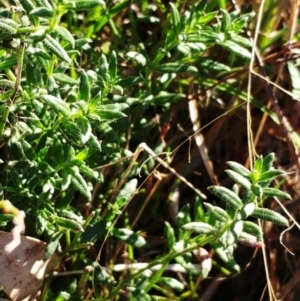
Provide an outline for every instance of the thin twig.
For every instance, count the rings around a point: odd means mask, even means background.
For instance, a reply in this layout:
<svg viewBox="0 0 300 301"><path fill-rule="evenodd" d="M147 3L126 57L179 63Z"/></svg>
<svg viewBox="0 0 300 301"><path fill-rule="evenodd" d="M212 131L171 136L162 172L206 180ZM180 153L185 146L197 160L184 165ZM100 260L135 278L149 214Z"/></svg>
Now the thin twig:
<svg viewBox="0 0 300 301"><path fill-rule="evenodd" d="M198 111L197 107L197 103L195 99L191 99L188 104L190 116L191 121L193 125L193 129L195 133L195 134L194 138L201 157L203 161L204 165L212 183L215 185L219 185L217 177L214 171L213 165L209 157L208 151L206 146L204 140L203 136L200 131L199 131L201 127L200 124Z"/></svg>
<svg viewBox="0 0 300 301"><path fill-rule="evenodd" d="M18 54L18 61L16 69L16 79L14 88L10 96L10 99L11 103L14 103L16 94L20 87L22 73L24 57L25 47L25 43L22 39L20 42Z"/></svg>
<svg viewBox="0 0 300 301"><path fill-rule="evenodd" d="M261 23L262 19L264 6L265 4L265 0L262 0L260 4L255 32L253 40L253 44L251 60L249 70L248 78L247 101L247 126L248 138L249 158L250 168L253 169L253 160L255 156L255 146L253 142L253 138L251 128L251 116L250 103L252 83L252 74L255 58L257 55L257 51L256 46ZM267 258L266 249L262 247L263 259L264 263L267 282L268 293L269 299L271 301L273 300L274 292L271 284L269 272L269 268ZM258 223L262 229L262 225L259 219Z"/></svg>
<svg viewBox="0 0 300 301"><path fill-rule="evenodd" d="M280 237L280 244L292 255L296 255L288 249L282 241L283 235L292 229L295 225L294 222L292 225L283 231L281 232Z"/></svg>
<svg viewBox="0 0 300 301"><path fill-rule="evenodd" d="M206 195L205 195L192 184L179 174L177 173L175 169L171 167L165 162L155 153L148 147L146 143L141 143L139 146L139 148L144 150L149 154L164 167L167 169L177 177L184 183L193 190L204 199L207 199Z"/></svg>

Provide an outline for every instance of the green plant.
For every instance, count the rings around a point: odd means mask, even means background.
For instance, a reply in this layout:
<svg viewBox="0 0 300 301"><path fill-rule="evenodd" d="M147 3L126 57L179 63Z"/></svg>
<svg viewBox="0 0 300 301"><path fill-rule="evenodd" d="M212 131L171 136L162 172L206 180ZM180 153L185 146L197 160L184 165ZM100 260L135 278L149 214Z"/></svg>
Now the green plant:
<svg viewBox="0 0 300 301"><path fill-rule="evenodd" d="M216 196L226 204L225 210L220 206L203 203L206 211L200 209L202 201L195 204L199 208L195 208L200 214L196 215L196 221L191 221L189 205L183 208L177 217L177 231L172 228L168 222L165 226L165 232L169 253L158 257L150 262L147 267L130 275L131 282L135 280L135 286L130 288L130 291L136 299L144 298L151 299L150 295L147 295L150 289L158 289L157 284L166 281L162 275L169 263L174 260L185 268L190 273L204 277L208 275L207 263L203 262L198 269L191 262L192 252L208 244L212 247L229 269L239 271L239 267L234 259L233 254L238 242L253 247L261 247L263 242L263 233L261 229L255 222L246 220L250 217L258 218L263 221L269 221L282 226L288 226L288 221L280 214L268 209L259 207L258 204L267 198L279 197L285 199L291 199L288 194L278 189L269 187L272 180L284 173L272 167L275 154L271 153L264 158L259 156L251 171L233 161L228 162L231 169L225 171L236 183L231 190L220 186L212 186L208 188L211 193ZM168 277L168 285L172 288L182 290L174 278ZM115 297L121 286L111 287L107 300ZM160 270L154 274L149 270L159 264Z"/></svg>
<svg viewBox="0 0 300 301"><path fill-rule="evenodd" d="M193 222L190 213L190 205L184 206L178 215L176 225L164 221L167 252L161 256L149 258L146 268L121 275L112 273L116 260L115 255L107 251L105 265L112 270L99 267L97 255L91 256L88 250L95 243L120 243L128 253L128 262L137 261L137 249L147 250L149 244L141 233L144 229L131 227L131 222L137 213L124 210L134 194L144 201L144 190L139 188L138 166L142 163L135 158L129 163L123 158L132 156L139 143L147 141L157 153L164 151L171 153L182 140L176 138L166 145L167 127L171 128L170 115L179 114L179 120L186 120L186 111L179 109L191 98L201 97L202 91L215 90L215 95L211 100L213 106L218 104L217 96L230 95L237 98L237 102L228 102L227 110L246 101L246 93L234 83L225 82L224 78L235 75L236 70L244 69L250 59L251 42L242 35L244 29L253 16L252 12L241 15L217 8L216 1L192 3L188 6L180 3L154 4L149 1L122 1L80 0L74 1L18 0L13 7L4 1L5 8L0 10L0 87L2 91L0 97L1 185L0 194L2 200L7 199L17 208L26 212L26 233L47 242L47 258L56 251L59 256L59 266L68 269L71 275L62 281L62 286L52 286L51 278L46 279L42 294L43 300L85 300L88 287L94 300L111 300L119 298L125 288L130 300L170 299L181 300L187 295L196 296L193 286L194 275L206 276L209 270L200 271L191 263L192 252L207 244L211 246L225 263L227 268L236 271L238 267L233 258L233 251L238 241L260 247L262 236L261 230L255 223L245 220L250 216L287 225L287 221L278 214L258 206L263 197L289 198L287 194L268 187L271 180L283 173L272 169L273 153L257 160L252 172L235 162L230 162L228 174L242 189L211 186L209 191L225 202L225 209L202 201L199 195L195 200ZM189 274L189 288L178 297L178 292L186 289L173 277L164 277L165 268L174 261L181 265ZM278 122L273 112L253 97L250 102ZM140 173L147 178L155 168L154 160L148 160ZM11 214L0 214L0 226L10 230ZM152 198L155 207L166 198L163 189ZM220 51L225 52L226 60L218 61L214 55ZM72 270L82 270L81 275L72 277ZM157 116L161 117L161 122L153 122ZM116 225L117 218L123 214L121 221ZM176 188L180 186L180 181L174 181ZM137 4L138 14L133 10ZM156 266L158 271L151 270Z"/></svg>
<svg viewBox="0 0 300 301"><path fill-rule="evenodd" d="M275 223L282 226L288 226L288 221L280 214L268 209L257 206L263 199L268 198L277 197L285 199L291 199L288 194L277 189L268 187L273 179L284 173L281 170L273 169L272 165L274 158L274 154L272 153L263 158L259 157L255 163L252 171L250 171L243 166L233 161L227 162L231 169L226 171L230 178L236 182L235 186L230 190L224 187L212 186L208 188L210 192L221 200L225 202L226 206L225 210L219 207L204 202L207 213L201 217L202 222L192 222L185 224L182 228L186 230L192 230L199 234L212 235L212 239L214 243L214 249L217 245L218 253L226 252L228 260L232 260L233 250L236 243L239 242L252 246L261 246L263 234L261 229L255 222L245 220L249 217L259 218L258 219ZM239 197L239 186L243 191L243 196Z"/></svg>

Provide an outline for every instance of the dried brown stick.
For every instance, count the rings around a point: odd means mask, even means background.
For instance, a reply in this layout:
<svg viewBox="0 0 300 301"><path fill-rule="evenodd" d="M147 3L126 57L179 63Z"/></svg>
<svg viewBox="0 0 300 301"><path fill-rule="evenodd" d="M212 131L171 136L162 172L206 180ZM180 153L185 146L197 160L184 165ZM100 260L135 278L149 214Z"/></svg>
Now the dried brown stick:
<svg viewBox="0 0 300 301"><path fill-rule="evenodd" d="M263 81L268 97L271 101L276 114L278 117L281 125L284 131L286 137L286 141L292 158L293 160L296 164L299 170L300 166L296 152L290 136L290 126L281 109L279 105L278 100L271 85L270 85L269 81ZM259 69L259 73L265 78L268 78L265 70L263 62L260 58L257 52L256 55L256 62Z"/></svg>

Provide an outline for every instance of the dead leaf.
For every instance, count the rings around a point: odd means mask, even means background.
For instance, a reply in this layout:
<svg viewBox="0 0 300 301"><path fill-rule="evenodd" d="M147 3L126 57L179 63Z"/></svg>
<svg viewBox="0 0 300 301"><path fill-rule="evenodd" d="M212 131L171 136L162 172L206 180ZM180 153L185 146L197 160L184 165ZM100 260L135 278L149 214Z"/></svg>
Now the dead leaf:
<svg viewBox="0 0 300 301"><path fill-rule="evenodd" d="M40 289L42 285L44 277L50 268L52 268L56 261L54 257L50 258L44 262L43 259L45 253L46 243L34 238L25 236L20 236L20 244L10 252L7 252L6 248L12 241L14 239L13 234L0 231L0 266L5 273L0 273L0 286L3 287L4 292L14 301L20 301L26 298L26 300L30 301L34 300L37 293Z"/></svg>

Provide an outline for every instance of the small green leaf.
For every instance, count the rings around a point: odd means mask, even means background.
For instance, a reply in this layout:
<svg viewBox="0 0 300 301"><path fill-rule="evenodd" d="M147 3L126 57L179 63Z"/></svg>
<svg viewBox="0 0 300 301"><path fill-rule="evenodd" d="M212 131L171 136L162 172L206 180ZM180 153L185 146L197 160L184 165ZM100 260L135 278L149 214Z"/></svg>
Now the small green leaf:
<svg viewBox="0 0 300 301"><path fill-rule="evenodd" d="M96 152L100 152L102 151L101 146L101 142L99 141L98 140L95 135L91 134L90 140L87 143L87 147L88 147L90 152L92 153Z"/></svg>
<svg viewBox="0 0 300 301"><path fill-rule="evenodd" d="M65 156L65 162L68 161L70 161L74 159L75 155L75 151L73 147L69 145L67 145L67 152L64 153L67 153L67 156Z"/></svg>
<svg viewBox="0 0 300 301"><path fill-rule="evenodd" d="M261 155L255 162L254 165L253 170L257 171L258 174L261 174L262 170L263 163L263 159Z"/></svg>
<svg viewBox="0 0 300 301"><path fill-rule="evenodd" d="M53 8L49 2L47 1L49 0L36 0L36 2L39 6L43 6L49 8L47 9L52 9L53 11ZM55 3L52 3L54 7L55 7Z"/></svg>
<svg viewBox="0 0 300 301"><path fill-rule="evenodd" d="M175 278L167 277L161 277L158 282L158 283L162 283L162 284L167 286L168 287L175 290L180 291L184 290L184 284L176 279Z"/></svg>
<svg viewBox="0 0 300 301"><path fill-rule="evenodd" d="M67 45L65 49L66 51L75 50L81 51L82 50L86 50L90 49L90 45L89 45L92 41L91 39L85 38L78 38L80 39L76 39L73 48L71 44Z"/></svg>
<svg viewBox="0 0 300 301"><path fill-rule="evenodd" d="M94 241L103 239L106 233L107 233L106 226L106 220L102 220L98 221L86 228L85 231L80 238L80 242L83 243L92 242Z"/></svg>
<svg viewBox="0 0 300 301"><path fill-rule="evenodd" d="M105 86L109 80L110 76L109 75L109 67L106 56L103 54L101 54L99 65L99 73L98 71L99 81L100 85L104 85Z"/></svg>
<svg viewBox="0 0 300 301"><path fill-rule="evenodd" d="M46 34L46 38L43 41L43 42L47 49L61 59L66 62L69 63L72 61L66 52L59 43L58 41L53 38L48 34Z"/></svg>
<svg viewBox="0 0 300 301"><path fill-rule="evenodd" d="M55 171L52 166L48 163L44 161L45 162L40 162L39 164L39 168L42 173L46 175L52 175L56 172Z"/></svg>
<svg viewBox="0 0 300 301"><path fill-rule="evenodd" d="M164 231L167 245L170 250L172 249L176 241L175 232L171 225L166 221L165 222L165 226Z"/></svg>
<svg viewBox="0 0 300 301"><path fill-rule="evenodd" d="M65 116L67 117L69 116L71 112L69 107L67 103L60 99L51 95L44 95L43 98L44 101L50 106L58 113L60 113Z"/></svg>
<svg viewBox="0 0 300 301"><path fill-rule="evenodd" d="M127 289L130 293L131 297L132 295L131 299L138 300L148 301L152 301L152 300L151 296L144 291L144 290L137 287L128 286Z"/></svg>
<svg viewBox="0 0 300 301"><path fill-rule="evenodd" d="M81 113L84 115L86 115L88 111L88 103L82 100L80 100L75 103L73 103L74 107L76 107L76 108L78 112L78 114Z"/></svg>
<svg viewBox="0 0 300 301"><path fill-rule="evenodd" d="M223 233L222 237L220 238L220 242L223 246L227 248L229 246L233 245L237 240L239 236L242 231L243 227L243 225L241 221L236 221L238 222L233 223L229 229Z"/></svg>
<svg viewBox="0 0 300 301"><path fill-rule="evenodd" d="M279 176L280 175L284 174L284 171L280 170L271 170L267 171L261 174L259 178L259 182L262 182L269 181Z"/></svg>
<svg viewBox="0 0 300 301"><path fill-rule="evenodd" d="M84 149L75 155L77 156L74 157L74 160L77 164L79 160L80 164L83 160L84 162L88 156L88 154L89 150L86 148Z"/></svg>
<svg viewBox="0 0 300 301"><path fill-rule="evenodd" d="M247 218L251 215L252 215L256 207L255 203L253 202L249 203L248 203L241 209L240 214L242 220L243 218L243 220Z"/></svg>
<svg viewBox="0 0 300 301"><path fill-rule="evenodd" d="M114 81L117 76L117 57L115 51L112 51L110 56L109 63L109 70L110 78Z"/></svg>
<svg viewBox="0 0 300 301"><path fill-rule="evenodd" d="M62 179L61 188L62 191L66 191L69 187L71 185L72 179L72 178L70 174L67 170L68 169L63 169Z"/></svg>
<svg viewBox="0 0 300 301"><path fill-rule="evenodd" d="M173 3L170 2L171 9L171 13L172 23L174 27L174 30L177 37L181 32L181 25L180 16L178 11L176 7Z"/></svg>
<svg viewBox="0 0 300 301"><path fill-rule="evenodd" d="M50 241L47 245L44 257L44 259L47 259L55 252L59 245L60 239L63 234L62 233L57 231L57 232L54 233L50 239Z"/></svg>
<svg viewBox="0 0 300 301"><path fill-rule="evenodd" d="M232 170L225 170L225 171L231 179L235 181L236 183L240 185L244 188L248 190L252 189L251 188L251 182L246 178L237 172L236 172Z"/></svg>
<svg viewBox="0 0 300 301"><path fill-rule="evenodd" d="M255 12L250 12L252 13L244 14L233 20L232 24L232 28L237 32L239 32L251 19L255 16Z"/></svg>
<svg viewBox="0 0 300 301"><path fill-rule="evenodd" d="M90 177L95 179L99 179L99 175L98 172L97 172L90 168L86 165L85 164L81 164L79 167L80 172Z"/></svg>
<svg viewBox="0 0 300 301"><path fill-rule="evenodd" d="M70 44L73 49L75 45L75 41L73 36L70 31L66 28L61 26L56 26L54 30L60 37L62 39L66 41Z"/></svg>
<svg viewBox="0 0 300 301"><path fill-rule="evenodd" d="M56 137L54 137L54 138L52 141L51 152L53 155L54 157L54 154L56 158L54 167L65 164L65 150L61 141L61 140Z"/></svg>
<svg viewBox="0 0 300 301"><path fill-rule="evenodd" d="M227 49L231 52L232 52L237 55L248 60L252 59L251 58L251 52L247 49L241 46L230 40L226 40L226 41L220 43L220 45L221 45Z"/></svg>
<svg viewBox="0 0 300 301"><path fill-rule="evenodd" d="M18 27L18 25L14 20L7 18L0 17L0 22L7 25L12 27L13 28L17 29Z"/></svg>
<svg viewBox="0 0 300 301"><path fill-rule="evenodd" d="M184 225L190 222L191 221L190 210L190 204L187 203L182 207L180 211L177 215L177 227L180 228Z"/></svg>
<svg viewBox="0 0 300 301"><path fill-rule="evenodd" d="M229 219L229 217L226 211L223 209L217 206L214 206L208 203L203 203L203 204L209 213L217 220L221 222L226 223Z"/></svg>
<svg viewBox="0 0 300 301"><path fill-rule="evenodd" d="M190 222L182 226L182 229L194 232L201 234L211 234L215 232L215 229L210 225L206 223L202 222Z"/></svg>
<svg viewBox="0 0 300 301"><path fill-rule="evenodd" d="M20 3L27 13L28 13L32 10L35 9L35 6L31 0L19 0Z"/></svg>
<svg viewBox="0 0 300 301"><path fill-rule="evenodd" d="M219 43L223 42L223 39L221 39L220 35L211 30L207 29L205 30L201 30L201 32L197 33L193 33L182 35L182 41L192 43L203 43L206 45L208 44Z"/></svg>
<svg viewBox="0 0 300 301"><path fill-rule="evenodd" d="M12 55L12 56L6 58L1 62L0 63L0 70L7 69L8 69L17 65L17 57L16 55Z"/></svg>
<svg viewBox="0 0 300 301"><path fill-rule="evenodd" d="M198 195L196 195L194 202L193 208L194 206L193 214L195 222L196 221L201 220L202 216L204 215L203 204L202 198Z"/></svg>
<svg viewBox="0 0 300 301"><path fill-rule="evenodd" d="M247 48L251 48L253 46L252 41L251 39L243 37L244 36L236 35L231 35L230 38L232 41L242 46Z"/></svg>
<svg viewBox="0 0 300 301"><path fill-rule="evenodd" d="M167 33L167 35L165 41L165 49L169 51L171 49L177 45L178 43L178 37L175 33L175 29L172 27ZM180 36L182 36L181 34Z"/></svg>
<svg viewBox="0 0 300 301"><path fill-rule="evenodd" d="M132 197L136 191L136 190L138 183L137 179L133 178L135 179L132 179L124 185L124 186L120 191L116 197L118 208L119 209L123 207Z"/></svg>
<svg viewBox="0 0 300 301"><path fill-rule="evenodd" d="M131 59L135 61L142 66L145 66L147 62L146 58L141 54L137 52L131 51L127 53L126 52L126 56Z"/></svg>
<svg viewBox="0 0 300 301"><path fill-rule="evenodd" d="M77 232L84 232L84 230L81 225L81 224L73 220L61 217L55 217L54 220L56 224L63 228Z"/></svg>
<svg viewBox="0 0 300 301"><path fill-rule="evenodd" d="M89 78L87 74L84 70L81 70L81 73L79 85L78 98L79 100L83 100L87 102L89 101L91 97L90 86Z"/></svg>
<svg viewBox="0 0 300 301"><path fill-rule="evenodd" d="M187 64L177 63L165 63L167 64L160 65L156 67L156 70L160 72L169 73L179 73L198 72L198 69L195 67Z"/></svg>
<svg viewBox="0 0 300 301"><path fill-rule="evenodd" d="M39 235L41 235L44 231L46 227L46 221L43 216L42 216L40 212L38 212L36 218L36 230Z"/></svg>
<svg viewBox="0 0 300 301"><path fill-rule="evenodd" d="M145 81L144 78L137 76L128 76L130 77L126 77L122 79L120 79L115 83L118 85L124 88L126 88L130 86L138 84L144 81Z"/></svg>
<svg viewBox="0 0 300 301"><path fill-rule="evenodd" d="M41 149L40 150L38 153L37 157L39 161L41 161L45 160L45 158L49 150L49 147L45 147Z"/></svg>
<svg viewBox="0 0 300 301"><path fill-rule="evenodd" d="M252 214L253 217L258 218L262 220L269 221L277 224L283 226L288 226L289 224L288 220L280 214L276 212L269 209L263 208L256 208Z"/></svg>
<svg viewBox="0 0 300 301"><path fill-rule="evenodd" d="M228 249L225 250L223 246L214 242L211 243L211 244L216 253L222 261L226 263L226 265L230 267L234 270L238 272L240 271L240 267L239 266L235 261L232 255L232 251L231 253Z"/></svg>
<svg viewBox="0 0 300 301"><path fill-rule="evenodd" d="M251 184L251 190L256 196L260 198L260 196L261 198L263 194L263 190L261 186L257 184L253 184L252 186Z"/></svg>
<svg viewBox="0 0 300 301"><path fill-rule="evenodd" d="M222 13L221 25L221 29L223 32L227 32L230 29L231 25L231 18L228 12L226 11L228 10L220 9L221 15Z"/></svg>
<svg viewBox="0 0 300 301"><path fill-rule="evenodd" d="M242 221L237 221L233 223L230 227L230 229L233 234L235 238L239 236L242 231L243 227L243 225ZM233 243L234 243L237 241L235 240Z"/></svg>
<svg viewBox="0 0 300 301"><path fill-rule="evenodd" d="M239 211L240 210L227 204L226 205L226 211L231 220L235 220Z"/></svg>
<svg viewBox="0 0 300 301"><path fill-rule="evenodd" d="M58 209L56 212L59 217L61 217L75 221L79 223L79 224L83 223L83 222L82 218L77 215L73 212L66 209Z"/></svg>
<svg viewBox="0 0 300 301"><path fill-rule="evenodd" d="M16 24L13 20L5 18L0 18L0 32L2 32L12 34L16 34L17 32L17 22Z"/></svg>
<svg viewBox="0 0 300 301"><path fill-rule="evenodd" d="M20 141L22 142L21 143L23 150L24 153L28 160L29 159L31 161L35 160L36 156L33 146L28 142L24 139Z"/></svg>
<svg viewBox="0 0 300 301"><path fill-rule="evenodd" d="M230 167L230 168L244 177L247 178L251 175L251 172L246 168L242 165L234 161L228 161L227 163Z"/></svg>
<svg viewBox="0 0 300 301"><path fill-rule="evenodd" d="M263 193L265 196L272 197L276 197L284 199L292 199L290 195L289 194L284 192L280 190L275 188L266 187L264 188L263 189Z"/></svg>
<svg viewBox="0 0 300 301"><path fill-rule="evenodd" d="M263 173L270 170L273 164L275 158L275 154L273 153L268 154L263 160L262 169L261 171L263 172Z"/></svg>
<svg viewBox="0 0 300 301"><path fill-rule="evenodd" d="M43 60L51 60L51 56L43 49L37 48L33 48L29 47L31 48L27 49L27 52L34 56L38 57L40 59L44 62L46 61ZM42 29L40 33L45 35L45 31L43 30ZM46 65L47 64L43 63L42 67L44 68ZM44 36L39 37L42 39L44 39Z"/></svg>
<svg viewBox="0 0 300 301"><path fill-rule="evenodd" d="M218 13L217 11L213 12L210 12L200 17L197 22L200 24L203 24L204 25L208 23L214 19L215 19Z"/></svg>
<svg viewBox="0 0 300 301"><path fill-rule="evenodd" d="M79 171L79 168L76 166L71 166L73 167L69 167L68 170L71 176L71 180L74 187L78 189L82 194L90 200L92 196L88 186L86 182L82 176Z"/></svg>
<svg viewBox="0 0 300 301"><path fill-rule="evenodd" d="M64 9L69 10L78 11L85 10L89 10L99 5L103 6L101 7L106 7L105 2L101 0L75 0L73 1L68 1L64 2L63 7Z"/></svg>
<svg viewBox="0 0 300 301"><path fill-rule="evenodd" d="M20 17L20 22L22 27L29 27L31 24L29 17L26 15L24 15Z"/></svg>
<svg viewBox="0 0 300 301"><path fill-rule="evenodd" d="M234 184L231 189L234 193L238 195L240 190L238 184Z"/></svg>
<svg viewBox="0 0 300 301"><path fill-rule="evenodd" d="M60 94L59 87L55 80L52 76L49 76L48 79L48 89L49 95L51 95L59 99L60 99Z"/></svg>
<svg viewBox="0 0 300 301"><path fill-rule="evenodd" d="M44 18L51 18L53 15L53 10L46 7L40 7L36 8L30 11L30 15L31 15Z"/></svg>
<svg viewBox="0 0 300 301"><path fill-rule="evenodd" d="M205 58L200 60L200 71L203 68L207 69L209 71L213 70L218 71L227 71L227 72L231 71L231 69L230 67L215 60L210 60L212 59Z"/></svg>
<svg viewBox="0 0 300 301"><path fill-rule="evenodd" d="M92 119L93 114L100 117L102 121L103 120L113 120L118 119L124 117L126 117L126 115L120 111L127 109L125 108L128 108L128 105L124 103L120 104L116 104L118 103L114 104L100 105L98 107L91 110L89 115Z"/></svg>
<svg viewBox="0 0 300 301"><path fill-rule="evenodd" d="M138 235L138 234L131 230L123 228L121 229L114 228L111 233L117 238L123 242L124 242L133 246L137 248L145 247L147 244L146 240L141 236Z"/></svg>
<svg viewBox="0 0 300 301"><path fill-rule="evenodd" d="M231 206L237 209L241 209L243 205L242 201L235 193L228 189L224 187L215 186L211 186L207 189L213 194Z"/></svg>
<svg viewBox="0 0 300 301"><path fill-rule="evenodd" d="M33 133L32 129L28 126L28 124L22 121L17 121L15 125L15 126L20 132L22 134L26 133L31 134Z"/></svg>
<svg viewBox="0 0 300 301"><path fill-rule="evenodd" d="M92 276L91 281L96 284L95 285L94 287L100 287L100 284L101 285L105 285L108 289L112 290L113 286L112 287L113 281L110 274L106 272L106 270L98 264L95 263L97 262L94 262L91 267L93 268L92 273L93 274L89 276ZM87 280L88 280L91 278L89 277ZM99 286L95 286L98 284Z"/></svg>
<svg viewBox="0 0 300 301"><path fill-rule="evenodd" d="M58 81L62 83L65 83L73 86L74 85L78 85L78 80L74 79L71 77L65 74L61 73L53 73L52 76L54 78Z"/></svg>
<svg viewBox="0 0 300 301"><path fill-rule="evenodd" d="M262 229L256 224L252 222L248 221L243 221L243 231L250 234L254 235L260 241L262 240L263 234Z"/></svg>

